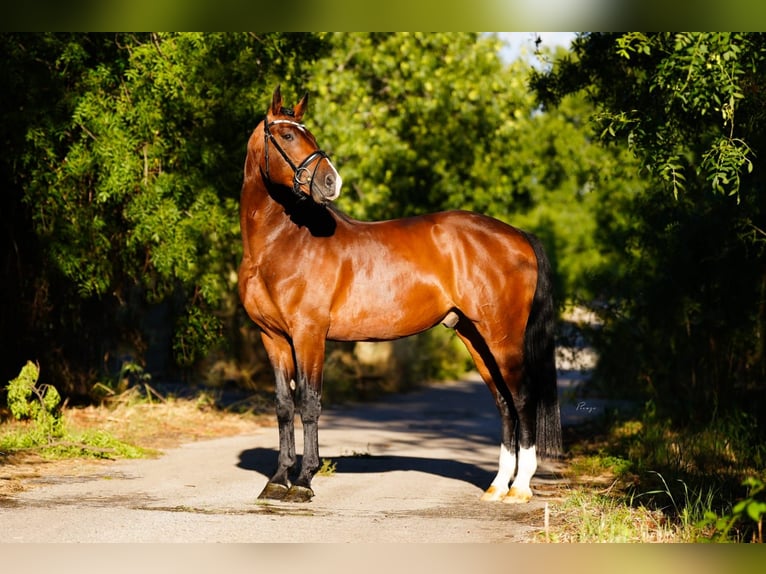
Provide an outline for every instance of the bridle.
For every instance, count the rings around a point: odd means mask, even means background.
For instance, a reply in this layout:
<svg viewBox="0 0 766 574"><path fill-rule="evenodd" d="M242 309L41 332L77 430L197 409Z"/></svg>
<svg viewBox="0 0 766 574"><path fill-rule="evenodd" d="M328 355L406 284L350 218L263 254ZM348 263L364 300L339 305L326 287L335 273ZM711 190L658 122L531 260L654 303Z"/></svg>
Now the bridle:
<svg viewBox="0 0 766 574"><path fill-rule="evenodd" d="M264 140L266 171L266 177L270 182L269 165L269 141L271 141L276 149L294 172L292 191L301 201L307 199L308 195L300 191L300 186L308 184L310 193L312 181L322 159L329 159L328 153L318 149L307 156L297 167L282 148L271 132L270 127L276 124L289 124L295 126L306 134L307 132L305 125L291 120L279 119L268 122L264 121ZM310 163L317 160L313 170L308 169Z"/></svg>

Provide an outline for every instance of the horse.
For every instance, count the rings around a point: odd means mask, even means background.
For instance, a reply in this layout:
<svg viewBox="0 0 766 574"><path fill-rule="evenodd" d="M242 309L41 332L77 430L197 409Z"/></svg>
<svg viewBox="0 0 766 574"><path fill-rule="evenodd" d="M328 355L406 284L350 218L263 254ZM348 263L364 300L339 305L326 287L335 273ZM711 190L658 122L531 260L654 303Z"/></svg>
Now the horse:
<svg viewBox="0 0 766 574"><path fill-rule="evenodd" d="M277 467L258 498L304 503L313 499L312 478L319 468L318 434L326 341L387 341L414 335L441 324L453 328L468 350L481 377L493 395L502 423L499 470L480 500L523 504L533 497L529 482L536 471L538 455L556 457L561 453L561 428L556 375L554 336L555 318L550 265L538 238L491 217L468 211L449 211L369 223L350 218L331 204L341 193L342 179L331 160L302 121L308 105L307 92L293 108L285 107L277 85L265 118L256 126L248 141L240 203L240 217L243 252L238 278L240 301L257 327L274 373L279 445ZM296 411L300 414L304 435L304 450L299 475L291 482L290 474L297 461L294 430Z"/></svg>

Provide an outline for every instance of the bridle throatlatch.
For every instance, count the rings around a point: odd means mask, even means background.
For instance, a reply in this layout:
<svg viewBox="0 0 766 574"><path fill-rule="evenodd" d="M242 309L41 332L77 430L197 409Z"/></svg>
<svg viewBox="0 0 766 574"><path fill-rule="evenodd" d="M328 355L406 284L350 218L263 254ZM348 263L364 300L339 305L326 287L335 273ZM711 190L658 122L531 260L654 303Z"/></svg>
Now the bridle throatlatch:
<svg viewBox="0 0 766 574"><path fill-rule="evenodd" d="M297 167L282 148L273 135L270 130L270 126L276 124L290 124L296 126L305 133L306 129L304 125L294 121L288 120L274 120L271 122L264 121L264 140L266 171L266 177L271 182L269 171L269 141L271 141L276 149L294 172L292 191L300 201L308 198L308 195L300 191L301 185L308 185L310 194L316 171L322 159L329 159L328 153L318 149L305 158ZM316 163L312 171L309 165L316 160Z"/></svg>

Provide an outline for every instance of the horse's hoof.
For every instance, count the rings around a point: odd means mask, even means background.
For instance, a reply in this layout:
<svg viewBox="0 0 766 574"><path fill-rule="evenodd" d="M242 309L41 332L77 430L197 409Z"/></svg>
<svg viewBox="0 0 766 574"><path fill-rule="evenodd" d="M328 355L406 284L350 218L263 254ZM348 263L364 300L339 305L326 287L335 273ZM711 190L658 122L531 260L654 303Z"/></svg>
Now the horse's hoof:
<svg viewBox="0 0 766 574"><path fill-rule="evenodd" d="M519 504L528 503L532 499L533 495L530 489L524 490L512 487L505 497L502 499L503 503L510 504Z"/></svg>
<svg viewBox="0 0 766 574"><path fill-rule="evenodd" d="M291 489L287 486L282 484L269 482L265 487L258 497L258 499L273 500L284 500Z"/></svg>
<svg viewBox="0 0 766 574"><path fill-rule="evenodd" d="M501 500L508 492L508 490L502 490L496 487L491 485L487 489L481 496L481 501L490 502L495 502Z"/></svg>
<svg viewBox="0 0 766 574"><path fill-rule="evenodd" d="M311 488L295 485L291 486L283 500L287 502L295 502L300 503L305 502L309 502L315 494Z"/></svg>

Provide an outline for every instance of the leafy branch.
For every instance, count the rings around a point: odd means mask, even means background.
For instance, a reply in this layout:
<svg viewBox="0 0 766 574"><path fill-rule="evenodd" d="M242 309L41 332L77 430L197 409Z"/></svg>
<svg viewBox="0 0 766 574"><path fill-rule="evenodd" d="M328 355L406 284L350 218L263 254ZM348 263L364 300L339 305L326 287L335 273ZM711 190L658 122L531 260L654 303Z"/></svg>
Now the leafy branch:
<svg viewBox="0 0 766 574"><path fill-rule="evenodd" d="M34 422L34 434L40 442L50 442L55 438L61 437L63 433L63 425L60 410L57 409L61 401L60 395L54 386L45 384L38 386L39 366L29 360L16 378L10 381L8 387L8 405L13 416L18 420L28 419Z"/></svg>

